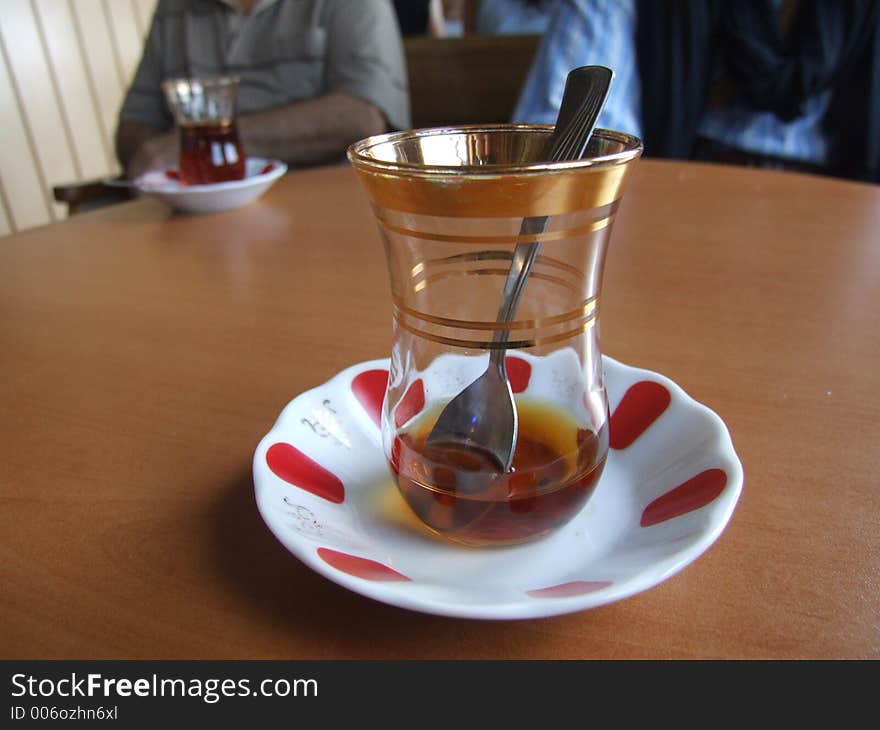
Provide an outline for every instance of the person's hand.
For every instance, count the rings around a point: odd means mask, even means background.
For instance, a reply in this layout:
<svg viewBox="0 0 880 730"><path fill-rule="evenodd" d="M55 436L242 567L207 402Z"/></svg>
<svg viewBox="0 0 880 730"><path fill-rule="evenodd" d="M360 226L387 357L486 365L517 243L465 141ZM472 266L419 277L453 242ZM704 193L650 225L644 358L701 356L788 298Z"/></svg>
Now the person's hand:
<svg viewBox="0 0 880 730"><path fill-rule="evenodd" d="M172 132L148 138L140 144L126 169L126 175L131 181L146 172L153 170L163 170L177 167L179 154L178 139L176 132Z"/></svg>

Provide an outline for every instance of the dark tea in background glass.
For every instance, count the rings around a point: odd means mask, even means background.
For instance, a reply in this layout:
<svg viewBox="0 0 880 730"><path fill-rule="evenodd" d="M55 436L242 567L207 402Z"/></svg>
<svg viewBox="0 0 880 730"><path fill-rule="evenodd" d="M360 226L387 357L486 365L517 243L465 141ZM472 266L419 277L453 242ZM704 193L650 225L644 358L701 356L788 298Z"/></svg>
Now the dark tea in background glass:
<svg viewBox="0 0 880 730"><path fill-rule="evenodd" d="M163 83L163 89L170 109L174 115L178 127L180 144L179 165L180 180L187 184L210 184L243 179L245 175L245 154L239 137L236 119L236 101L238 78L225 76L210 78L169 79Z"/></svg>
<svg viewBox="0 0 880 730"><path fill-rule="evenodd" d="M209 184L243 179L245 172L244 156L239 139L237 128L234 122L222 121L180 125L180 144L179 171L182 180L189 184Z"/></svg>

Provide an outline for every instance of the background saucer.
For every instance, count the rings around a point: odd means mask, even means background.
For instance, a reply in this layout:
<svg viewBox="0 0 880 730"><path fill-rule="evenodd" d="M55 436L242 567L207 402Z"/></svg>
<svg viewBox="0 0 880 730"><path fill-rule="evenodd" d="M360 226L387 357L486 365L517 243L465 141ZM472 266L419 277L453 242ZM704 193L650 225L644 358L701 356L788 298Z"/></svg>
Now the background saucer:
<svg viewBox="0 0 880 730"><path fill-rule="evenodd" d="M265 193L287 170L287 165L281 161L255 157L249 157L246 161L246 177L240 180L204 185L186 185L168 176L165 171L151 171L138 178L135 182L135 187L143 193L153 196L180 211L192 213L206 213L238 208L253 202Z"/></svg>
<svg viewBox="0 0 880 730"><path fill-rule="evenodd" d="M394 488L382 450L379 422L388 372L388 360L361 363L345 370L326 383L299 396L288 405L255 451L253 466L257 507L270 530L292 554L323 576L358 593L396 606L449 616L502 619L538 617L583 610L628 597L662 582L697 558L718 538L732 515L742 489L743 472L723 420L660 374L633 368L605 356L603 364L611 411L610 448L605 470L590 501L572 521L548 537L521 546L477 549L451 545L427 531L410 512ZM520 392L538 391L551 379L564 377L562 364L552 357L539 359L517 354L510 356Z"/></svg>

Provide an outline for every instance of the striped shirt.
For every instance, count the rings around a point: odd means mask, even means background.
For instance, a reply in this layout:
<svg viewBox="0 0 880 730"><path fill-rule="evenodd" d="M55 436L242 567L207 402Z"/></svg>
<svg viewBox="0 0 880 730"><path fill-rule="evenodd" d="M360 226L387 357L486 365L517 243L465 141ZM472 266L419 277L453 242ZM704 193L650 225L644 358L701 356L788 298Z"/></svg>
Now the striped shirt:
<svg viewBox="0 0 880 730"><path fill-rule="evenodd" d="M240 113L260 111L336 91L345 92L371 103L383 113L391 128L405 129L411 126L406 68L400 35L392 4L387 0L260 0L246 17L238 13L230 0L159 0L137 72L124 100L119 119L133 119L161 128L170 128L172 120L161 90L161 81L172 77L234 74L240 78L237 107Z"/></svg>
<svg viewBox="0 0 880 730"><path fill-rule="evenodd" d="M635 0L560 0L538 51L514 112L513 121L554 124L569 70L584 65L599 64L612 68L615 74L610 93L597 125L641 136L641 85L636 58L635 33L637 22ZM755 111L740 105L708 110L700 123L699 134L714 141L755 154L779 157L817 164L825 163L827 156L827 142L820 125L830 100L830 91L806 100L801 118L785 123L771 112Z"/></svg>

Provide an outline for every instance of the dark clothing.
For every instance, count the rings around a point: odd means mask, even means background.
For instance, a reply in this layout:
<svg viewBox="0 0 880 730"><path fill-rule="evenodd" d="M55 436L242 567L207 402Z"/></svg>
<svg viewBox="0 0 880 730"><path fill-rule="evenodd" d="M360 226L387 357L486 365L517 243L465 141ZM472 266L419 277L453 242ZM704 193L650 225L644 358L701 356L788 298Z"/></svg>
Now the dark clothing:
<svg viewBox="0 0 880 730"><path fill-rule="evenodd" d="M665 157L690 158L695 152L699 122L717 90L736 97L757 110L774 112L783 121L798 118L805 99L830 88L833 95L822 124L831 144L829 171L847 177L880 182L880 4L875 0L802 0L785 31L773 0L639 0L636 39L639 72L642 80L642 122L646 154Z"/></svg>
<svg viewBox="0 0 880 730"><path fill-rule="evenodd" d="M429 0L394 0L394 5L401 33L405 37L426 35L429 17Z"/></svg>

